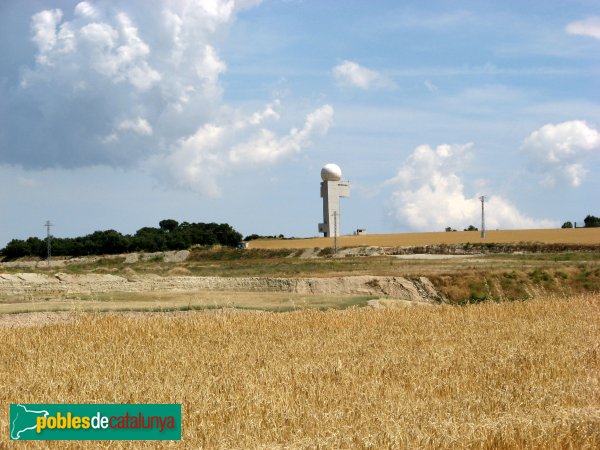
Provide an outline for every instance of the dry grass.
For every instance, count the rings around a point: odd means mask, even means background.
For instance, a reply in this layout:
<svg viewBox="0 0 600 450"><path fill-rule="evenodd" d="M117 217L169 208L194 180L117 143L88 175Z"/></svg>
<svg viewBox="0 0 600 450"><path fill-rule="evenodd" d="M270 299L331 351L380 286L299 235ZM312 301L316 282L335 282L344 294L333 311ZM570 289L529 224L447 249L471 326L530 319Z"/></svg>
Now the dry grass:
<svg viewBox="0 0 600 450"><path fill-rule="evenodd" d="M479 231L461 232L438 232L416 233L382 234L376 234L361 236L342 236L337 239L339 247L380 246L388 247L399 246L414 246L448 244L479 243L481 242L498 243L538 242L549 244L557 243L568 244L600 244L600 228L579 228L577 229L549 229L527 230L506 230L488 231L486 239L481 240ZM249 247L253 249L271 249L286 248L297 249L301 248L332 247L333 238L310 238L308 239L289 239L257 240L249 242Z"/></svg>
<svg viewBox="0 0 600 450"><path fill-rule="evenodd" d="M148 442L95 442L90 448L438 448L600 448L600 294L499 304L486 303L464 307L409 308L401 310L304 311L291 313L195 313L143 316L82 314L79 321L38 327L1 329L1 403L70 402L174 402L183 404L183 441L159 444ZM8 436L8 407L0 411L3 440ZM43 443L22 443L18 448L47 448ZM82 443L62 442L60 448L81 448Z"/></svg>
<svg viewBox="0 0 600 450"><path fill-rule="evenodd" d="M0 301L0 315L21 313L66 311L79 312L151 311L178 311L229 308L282 312L308 308L327 309L341 309L353 306L363 306L375 296L340 294L302 294L287 292L249 292L196 290L192 291L164 290L156 290L144 292L126 292L114 291L94 294L78 295L75 299L60 298L62 294L58 294L50 299L41 299L32 294L32 299L25 301L18 299L8 302Z"/></svg>

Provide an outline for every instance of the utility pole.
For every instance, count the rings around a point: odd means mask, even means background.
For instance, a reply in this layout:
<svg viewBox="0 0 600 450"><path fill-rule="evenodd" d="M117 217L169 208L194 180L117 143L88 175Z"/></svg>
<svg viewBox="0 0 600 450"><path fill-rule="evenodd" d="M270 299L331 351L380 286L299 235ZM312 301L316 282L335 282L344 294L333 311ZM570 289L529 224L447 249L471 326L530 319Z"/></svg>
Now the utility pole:
<svg viewBox="0 0 600 450"><path fill-rule="evenodd" d="M47 265L49 269L51 266L51 240L50 227L55 226L48 220L44 225L47 229Z"/></svg>
<svg viewBox="0 0 600 450"><path fill-rule="evenodd" d="M486 236L485 229L485 220L484 209L484 205L486 198L485 196L484 196L479 197L479 198L481 202L481 237L483 240Z"/></svg>

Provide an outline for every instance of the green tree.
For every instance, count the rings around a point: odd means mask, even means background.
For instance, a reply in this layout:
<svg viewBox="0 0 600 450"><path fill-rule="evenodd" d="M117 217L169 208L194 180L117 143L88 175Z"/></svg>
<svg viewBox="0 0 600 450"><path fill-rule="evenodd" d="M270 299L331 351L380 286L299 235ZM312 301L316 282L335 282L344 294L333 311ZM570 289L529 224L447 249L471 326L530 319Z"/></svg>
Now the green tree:
<svg viewBox="0 0 600 450"><path fill-rule="evenodd" d="M600 218L590 215L588 215L584 220L585 226L586 228L593 227L600 227Z"/></svg>
<svg viewBox="0 0 600 450"><path fill-rule="evenodd" d="M46 239L42 240L36 237L31 237L26 240L29 250L29 254L26 256L30 256L45 257L47 254L47 243ZM54 238L52 238L52 242L54 242Z"/></svg>
<svg viewBox="0 0 600 450"><path fill-rule="evenodd" d="M30 256L30 248L26 241L14 239L8 243L4 249L2 249L1 254L6 260L11 260L26 256Z"/></svg>
<svg viewBox="0 0 600 450"><path fill-rule="evenodd" d="M89 235L73 238L52 238L52 254L59 256L77 256L111 254L125 253L131 251L141 251L152 252L170 250L180 250L188 248L193 245L219 245L235 247L243 236L228 224L206 223L192 223L184 222L180 224L176 221L171 219L166 219L159 222L160 228L144 227L138 230L134 236L122 234L114 230L96 231ZM5 248L0 250L0 256L6 259L14 259L25 256L45 257L47 250L46 241L35 237L30 237L26 241L18 240L12 240Z"/></svg>
<svg viewBox="0 0 600 450"><path fill-rule="evenodd" d="M94 244L96 254L117 254L126 252L129 246L126 238L120 233L114 230L107 230L105 231L97 231L89 236Z"/></svg>
<svg viewBox="0 0 600 450"><path fill-rule="evenodd" d="M176 220L170 219L164 219L166 220L161 220L159 223L159 227L164 231L168 232L172 232L178 228L179 224Z"/></svg>
<svg viewBox="0 0 600 450"><path fill-rule="evenodd" d="M569 228L573 228L573 224L569 221L568 221L564 223L562 223L564 224L560 227L564 229Z"/></svg>
<svg viewBox="0 0 600 450"><path fill-rule="evenodd" d="M137 231L133 238L133 248L138 251L154 252L167 250L165 232L159 228L147 227L143 227Z"/></svg>

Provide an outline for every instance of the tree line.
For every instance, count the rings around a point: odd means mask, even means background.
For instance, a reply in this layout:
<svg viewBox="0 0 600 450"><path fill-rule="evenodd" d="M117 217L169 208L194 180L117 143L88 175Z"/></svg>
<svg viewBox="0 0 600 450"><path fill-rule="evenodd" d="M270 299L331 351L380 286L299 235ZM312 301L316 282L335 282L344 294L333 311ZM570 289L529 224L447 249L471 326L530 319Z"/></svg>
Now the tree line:
<svg viewBox="0 0 600 450"><path fill-rule="evenodd" d="M589 215L588 214L584 220L584 228L600 227L600 218L595 216ZM574 228L574 224L569 221L568 221L563 224L561 228Z"/></svg>
<svg viewBox="0 0 600 450"><path fill-rule="evenodd" d="M235 247L241 240L243 236L228 224L178 222L172 219L166 219L159 222L159 228L149 227L140 228L134 235L122 234L116 230L97 231L88 235L74 238L51 238L52 256L76 256L117 254L137 251L150 252L187 249L193 245L219 245ZM47 253L47 240L35 237L31 237L25 240L12 239L0 252L0 256L8 260L26 256L37 257L45 257Z"/></svg>

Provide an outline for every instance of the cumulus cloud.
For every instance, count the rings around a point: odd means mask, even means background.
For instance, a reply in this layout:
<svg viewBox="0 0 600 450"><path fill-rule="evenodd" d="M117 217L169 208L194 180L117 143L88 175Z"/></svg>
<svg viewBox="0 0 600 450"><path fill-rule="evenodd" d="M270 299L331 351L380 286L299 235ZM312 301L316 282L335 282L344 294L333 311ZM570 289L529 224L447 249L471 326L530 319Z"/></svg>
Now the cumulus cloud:
<svg viewBox="0 0 600 450"><path fill-rule="evenodd" d="M362 66L352 61L345 60L333 68L332 72L339 85L355 87L366 90L371 89L390 88L394 88L395 86L394 82L387 77L375 71Z"/></svg>
<svg viewBox="0 0 600 450"><path fill-rule="evenodd" d="M96 8L90 3L86 1L82 1L76 5L74 12L76 16L79 16L89 18L94 18L98 16L98 12Z"/></svg>
<svg viewBox="0 0 600 450"><path fill-rule="evenodd" d="M579 187L586 177L587 171L584 164L585 160L594 153L598 154L600 150L600 133L583 121L576 120L553 124L547 124L530 134L523 142L521 150L529 159L529 167L533 171L542 175L541 183L545 186L551 187L561 183L565 183L572 187Z"/></svg>
<svg viewBox="0 0 600 450"><path fill-rule="evenodd" d="M149 46L139 37L138 29L124 12L116 15L116 29L107 24L92 23L81 28L80 35L91 58L88 62L97 72L116 83L127 82L136 89L142 91L148 90L162 78L159 72L152 67L148 61L150 50Z"/></svg>
<svg viewBox="0 0 600 450"><path fill-rule="evenodd" d="M478 225L480 218L481 204L478 198L481 194L467 195L460 173L472 154L473 143L461 145L440 145L435 148L425 145L418 146L399 169L397 175L385 183L395 188L389 202L391 215L401 224L411 229L422 231L440 231L449 226L459 229L471 224ZM534 219L523 214L505 198L495 195L489 195L486 209L486 224L488 228L541 228L555 226L551 221Z"/></svg>
<svg viewBox="0 0 600 450"><path fill-rule="evenodd" d="M210 197L216 197L221 193L217 178L225 169L219 150L223 137L226 132L225 128L212 124L205 124L196 131L193 135L180 139L169 154L155 158L150 161L150 166L159 176L165 185L170 185L184 189L191 189Z"/></svg>
<svg viewBox="0 0 600 450"><path fill-rule="evenodd" d="M87 0L79 3L72 9L45 9L30 16L30 35L19 38L33 42L35 51L16 84L0 83L0 97L4 102L0 108L0 162L35 169L54 167L72 168L101 165L130 168L148 168L167 185L194 190L202 194L215 196L220 192L220 177L251 166L275 164L296 155L330 128L334 109L325 105L308 114L302 125L302 116L287 118L301 123L298 128L283 130L275 125L282 114L282 105L276 100L261 110L248 115L224 103L221 79L228 66L219 53L219 46L240 10L258 5L260 0L166 0L150 5L135 0L113 7L110 3Z"/></svg>
<svg viewBox="0 0 600 450"><path fill-rule="evenodd" d="M124 13L116 13L113 24L92 21L96 14L92 6L86 3L83 7L79 3L75 9L75 14L80 17L72 21L63 21L63 12L59 9L41 11L33 16L31 22L32 40L37 46L36 60L39 66L32 71L27 71L22 81L22 87L29 87L31 83L43 78L50 82L55 81L57 76L86 76L86 69L91 69L116 83L127 82L139 90L147 90L162 77L149 63L150 47L140 38L138 30L128 15Z"/></svg>
<svg viewBox="0 0 600 450"><path fill-rule="evenodd" d="M312 137L325 134L332 124L333 114L333 108L329 105L324 105L307 116L304 126L299 130L294 128L285 136L279 137L267 129L262 129L245 142L238 144L229 151L228 160L234 164L246 164L257 165L274 163L284 158L299 152L311 143Z"/></svg>
<svg viewBox="0 0 600 450"><path fill-rule="evenodd" d="M59 54L71 52L74 48L73 39L73 34L69 24L65 24L58 26L62 19L63 14L60 9L52 9L39 12L33 16L31 21L32 41L38 46L38 53L35 60L42 65L50 65L54 63L51 58L53 53Z"/></svg>
<svg viewBox="0 0 600 450"><path fill-rule="evenodd" d="M119 124L118 129L121 130L130 130L138 134L143 135L152 135L152 128L146 120L142 118L138 118L134 120L125 120Z"/></svg>
<svg viewBox="0 0 600 450"><path fill-rule="evenodd" d="M226 64L220 60L214 48L210 45L204 46L203 54L195 66L196 74L202 81L204 91L208 94L214 97L220 95L221 91L218 81L220 75L226 71Z"/></svg>
<svg viewBox="0 0 600 450"><path fill-rule="evenodd" d="M212 0L183 0L175 2L164 0L151 6L133 1L115 8L109 3L82 1L72 9L46 9L31 15L29 36L16 36L15 39L30 40L34 44L33 64L22 69L18 84L0 83L0 95L4 103L0 109L0 163L16 164L28 169L52 167L71 168L98 165L134 167L150 156L163 153L175 142L221 114L222 104L220 78L227 68L218 52L216 44L235 18L237 11L256 5L258 1Z"/></svg>
<svg viewBox="0 0 600 450"><path fill-rule="evenodd" d="M592 16L580 21L569 22L566 27L566 32L570 34L577 35L588 36L593 38L600 39L600 17L596 16Z"/></svg>
<svg viewBox="0 0 600 450"><path fill-rule="evenodd" d="M332 124L333 108L329 105L325 105L308 114L302 129L293 128L286 134L280 135L264 126L266 121L279 119L279 114L275 109L281 105L278 101L265 107L263 111L254 113L245 118L238 118L222 124L212 123L205 124L190 135L178 141L167 155L154 158L150 165L160 176L164 183L186 189L190 189L211 197L218 197L221 192L219 179L223 176L236 171L245 170L251 167L275 164L285 158L295 155L311 144L312 138L326 133Z"/></svg>
<svg viewBox="0 0 600 450"><path fill-rule="evenodd" d="M153 130L151 126L145 119L139 117L134 120L124 120L118 124L115 131L105 137L102 141L105 144L110 144L119 141L119 136L123 131L127 132L128 131L136 134L142 136L149 136L153 134Z"/></svg>

